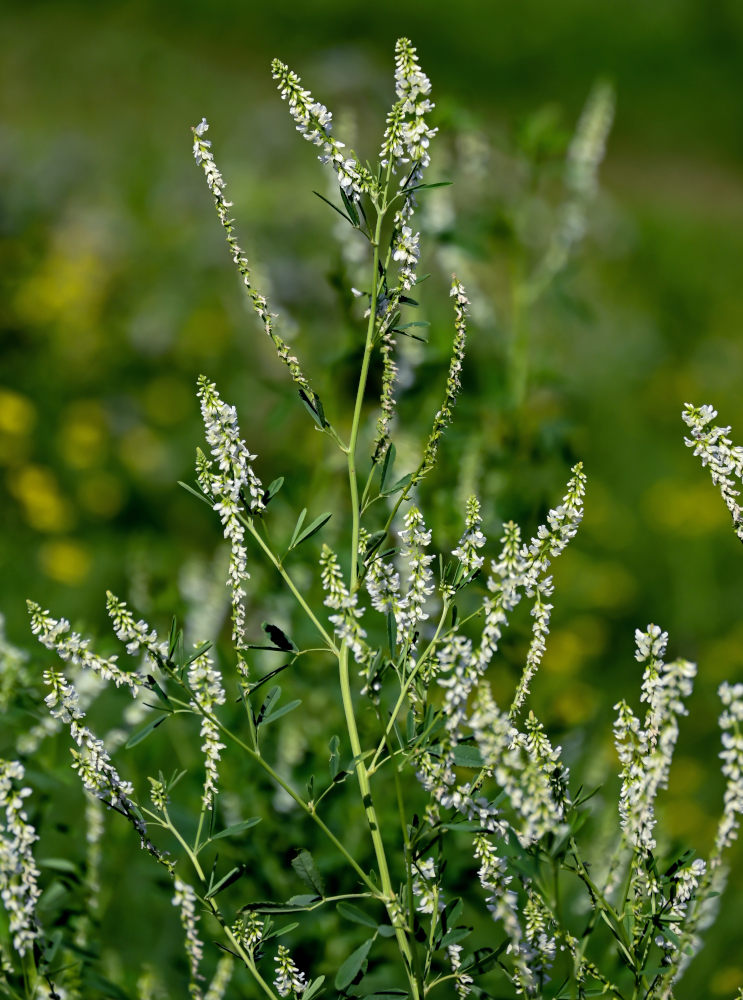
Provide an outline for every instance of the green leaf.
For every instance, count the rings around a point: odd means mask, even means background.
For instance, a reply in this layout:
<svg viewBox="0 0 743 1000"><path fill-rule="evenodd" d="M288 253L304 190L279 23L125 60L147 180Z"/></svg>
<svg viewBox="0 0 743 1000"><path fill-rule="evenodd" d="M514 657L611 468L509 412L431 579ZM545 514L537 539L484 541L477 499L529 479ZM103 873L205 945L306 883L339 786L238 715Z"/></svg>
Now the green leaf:
<svg viewBox="0 0 743 1000"><path fill-rule="evenodd" d="M276 496L281 489L284 483L284 477L278 477L270 483L264 495L264 502L268 502L275 496Z"/></svg>
<svg viewBox="0 0 743 1000"><path fill-rule="evenodd" d="M303 1000L311 1000L318 995L325 980L325 976L320 976L308 985L302 994Z"/></svg>
<svg viewBox="0 0 743 1000"><path fill-rule="evenodd" d="M253 684L249 685L248 689L248 693L252 694L253 693L270 680L293 664L289 662L274 669ZM275 647L269 647L273 649Z"/></svg>
<svg viewBox="0 0 743 1000"><path fill-rule="evenodd" d="M345 208L353 224L356 228L360 228L360 221L357 209L353 201L349 199L344 190L340 187L339 191Z"/></svg>
<svg viewBox="0 0 743 1000"><path fill-rule="evenodd" d="M329 763L329 767L331 778L334 780L340 769L340 757L339 753L340 739L336 734L331 739L329 745L330 754Z"/></svg>
<svg viewBox="0 0 743 1000"><path fill-rule="evenodd" d="M382 494L385 497L394 495L394 494L403 490L411 481L414 474L410 473L400 479L391 487Z"/></svg>
<svg viewBox="0 0 743 1000"><path fill-rule="evenodd" d="M354 226L354 224L350 218L340 209L320 193L314 190L313 193L342 217L346 221L352 226Z"/></svg>
<svg viewBox="0 0 743 1000"><path fill-rule="evenodd" d="M473 744L458 744L453 751L453 758L456 766L480 769L484 766L484 762L477 746Z"/></svg>
<svg viewBox="0 0 743 1000"><path fill-rule="evenodd" d="M309 396L303 389L299 389L299 395L304 405L319 428L323 430L329 425L325 417L324 410L319 396L313 392Z"/></svg>
<svg viewBox="0 0 743 1000"><path fill-rule="evenodd" d="M290 551L293 547L304 522L307 512L307 508L303 508L298 517L288 546L288 551Z"/></svg>
<svg viewBox="0 0 743 1000"><path fill-rule="evenodd" d="M395 615L392 611L387 614L387 637L390 656L394 658L397 646L397 628Z"/></svg>
<svg viewBox="0 0 743 1000"><path fill-rule="evenodd" d="M369 951L373 942L373 938L368 940L354 951L342 964L337 972L334 984L336 989L342 990L349 986L365 965Z"/></svg>
<svg viewBox="0 0 743 1000"><path fill-rule="evenodd" d="M146 678L147 684L151 691L156 694L158 698L170 707L171 703L169 697L163 688L157 682L153 675L148 674Z"/></svg>
<svg viewBox="0 0 743 1000"><path fill-rule="evenodd" d="M199 492L183 481L177 481L178 485L201 501L207 504L211 509L213 507L212 501L203 494Z"/></svg>
<svg viewBox="0 0 743 1000"><path fill-rule="evenodd" d="M385 453L385 454L382 466L380 486L380 492L383 492L387 481L388 476L391 472L396 456L396 449L394 444L390 443Z"/></svg>
<svg viewBox="0 0 743 1000"><path fill-rule="evenodd" d="M302 880L307 884L320 896L324 896L324 883L322 877L316 867L311 853L305 849L301 849L297 855L291 861L292 867Z"/></svg>
<svg viewBox="0 0 743 1000"><path fill-rule="evenodd" d="M281 628L267 622L263 622L261 627L268 636L274 648L283 651L290 651L294 652L298 649Z"/></svg>
<svg viewBox="0 0 743 1000"><path fill-rule="evenodd" d="M172 659L175 651L178 640L178 635L177 622L175 616L172 619L168 642L168 659Z"/></svg>
<svg viewBox="0 0 743 1000"><path fill-rule="evenodd" d="M68 859L62 858L51 857L39 859L38 864L40 867L52 870L67 875L72 875L79 881L79 874L77 866Z"/></svg>
<svg viewBox="0 0 743 1000"><path fill-rule="evenodd" d="M132 748L144 740L159 726L169 717L166 713L151 721L132 735L125 744L125 749Z"/></svg>
<svg viewBox="0 0 743 1000"><path fill-rule="evenodd" d="M232 869L215 885L206 893L205 898L210 899L240 879L247 872L247 865L241 864Z"/></svg>
<svg viewBox="0 0 743 1000"><path fill-rule="evenodd" d="M197 647L185 662L183 666L187 667L199 657L212 648L214 642L207 641L198 645Z"/></svg>
<svg viewBox="0 0 743 1000"><path fill-rule="evenodd" d="M278 709L266 715L262 720L262 725L267 725L275 721L302 704L301 699L295 699Z"/></svg>
<svg viewBox="0 0 743 1000"><path fill-rule="evenodd" d="M307 910L308 906L289 903L276 903L269 901L257 901L257 902L246 904L241 907L239 912L244 912L248 911L267 914L277 913L281 914L288 913L294 913Z"/></svg>
<svg viewBox="0 0 743 1000"><path fill-rule="evenodd" d="M343 918L368 927L376 931L377 929L377 921L354 905L344 901L337 904L337 911Z"/></svg>
<svg viewBox="0 0 743 1000"><path fill-rule="evenodd" d="M256 721L256 726L260 726L264 718L270 711L274 703L280 698L281 692L281 687L275 684L269 691L259 711Z"/></svg>
<svg viewBox="0 0 743 1000"><path fill-rule="evenodd" d="M446 933L441 940L439 946L440 948L447 947L464 939L472 933L473 927L459 927L453 928Z"/></svg>
<svg viewBox="0 0 743 1000"><path fill-rule="evenodd" d="M316 518L297 536L297 528L295 528L295 534L289 547L289 551L297 547L316 533L324 526L331 517L333 513L327 512L320 515Z"/></svg>
<svg viewBox="0 0 743 1000"><path fill-rule="evenodd" d="M422 183L410 187L406 187L403 189L405 193L421 190L438 188L446 186L451 186L453 182L451 181L440 181L442 182Z"/></svg>
<svg viewBox="0 0 743 1000"><path fill-rule="evenodd" d="M301 894L293 896L286 903L299 907L314 908L310 905L322 901L321 897L316 893L310 894Z"/></svg>
<svg viewBox="0 0 743 1000"><path fill-rule="evenodd" d="M207 844L220 839L228 837L238 836L259 823L262 819L259 817L254 817L247 820L230 825L218 833L211 836L201 845L202 849Z"/></svg>

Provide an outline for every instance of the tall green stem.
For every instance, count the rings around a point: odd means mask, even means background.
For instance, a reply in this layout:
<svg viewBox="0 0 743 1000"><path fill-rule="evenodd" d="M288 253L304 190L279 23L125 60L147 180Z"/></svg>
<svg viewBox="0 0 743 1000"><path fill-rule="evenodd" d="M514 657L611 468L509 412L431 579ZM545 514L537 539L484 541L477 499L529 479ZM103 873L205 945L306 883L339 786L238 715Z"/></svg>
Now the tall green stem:
<svg viewBox="0 0 743 1000"><path fill-rule="evenodd" d="M338 655L340 685L344 714L362 800L373 843L385 905L403 958L413 1000L420 1000L420 991L412 971L413 961L403 923L402 914L393 889L377 813L373 802L368 774L363 760L350 685L348 644L344 640ZM350 592L354 593L358 585L358 559L360 528L360 512L356 457L361 417L374 339L379 285L379 246L385 208L378 209L374 238L372 286L369 317L347 455L352 520Z"/></svg>

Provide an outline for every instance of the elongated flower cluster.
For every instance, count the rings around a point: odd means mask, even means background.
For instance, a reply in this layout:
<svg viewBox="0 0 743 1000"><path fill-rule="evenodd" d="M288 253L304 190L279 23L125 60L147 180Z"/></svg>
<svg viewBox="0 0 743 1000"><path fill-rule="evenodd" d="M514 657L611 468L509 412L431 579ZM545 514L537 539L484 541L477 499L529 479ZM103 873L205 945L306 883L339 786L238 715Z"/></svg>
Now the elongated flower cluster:
<svg viewBox="0 0 743 1000"><path fill-rule="evenodd" d="M604 157L607 139L612 125L614 114L614 95L611 86L601 81L591 91L584 107L568 150L566 168L566 180L571 191L579 197L588 198L595 194L598 182L597 177L598 169Z"/></svg>
<svg viewBox="0 0 743 1000"><path fill-rule="evenodd" d="M447 953L453 974L454 974L455 989L459 1000L463 1000L470 995L473 982L473 977L466 972L461 968L462 964L461 956L462 948L462 944L451 944L447 946Z"/></svg>
<svg viewBox="0 0 743 1000"><path fill-rule="evenodd" d="M716 839L716 850L713 859L714 868L719 865L721 853L729 847L737 838L740 826L740 817L743 813L743 684L732 685L725 683L720 686L719 693L724 707L719 722L722 733L723 750L719 754L723 762L722 771L727 780L724 801L724 810L718 829Z"/></svg>
<svg viewBox="0 0 743 1000"><path fill-rule="evenodd" d="M203 118L199 125L193 127L194 139L194 154L196 161L203 169L209 189L213 197L218 216L225 231L228 247L233 261L237 268L249 298L264 327L266 333L272 341L280 359L287 368L295 384L309 396L313 394L296 357L290 353L288 345L273 329L273 315L269 310L266 298L253 287L249 263L238 243L234 232L233 221L229 216L229 210L233 204L225 199L225 183L221 174L216 165L211 149L211 142L204 137L209 127L207 120Z"/></svg>
<svg viewBox="0 0 743 1000"><path fill-rule="evenodd" d="M382 460L390 442L390 429L395 412L396 402L394 390L398 375L398 367L394 356L396 342L389 329L385 329L380 336L380 353L382 361L382 383L379 406L380 412L377 422L372 461L376 463Z"/></svg>
<svg viewBox="0 0 743 1000"><path fill-rule="evenodd" d="M651 623L645 632L636 631L637 659L641 662L647 661L643 679L643 700L649 702L643 726L624 700L617 704L618 715L614 725L615 743L620 762L622 783L619 804L620 820L626 838L635 848L644 852L652 851L656 844L653 832L656 822L654 806L658 791L666 786L672 757L678 735L678 717L687 713L683 699L690 696L696 671L695 664L679 659L667 665L662 659L667 644L667 634Z"/></svg>
<svg viewBox="0 0 743 1000"><path fill-rule="evenodd" d="M111 591L107 591L107 611L112 620L115 634L119 640L126 643L127 654L133 655L143 649L154 663L158 663L159 659L167 654L167 644L160 641L155 630L150 627L144 620L135 621L134 617L124 601L115 596Z"/></svg>
<svg viewBox="0 0 743 1000"><path fill-rule="evenodd" d="M487 684L483 682L478 688L475 710L469 721L486 768L492 773L497 783L506 792L510 804L522 823L516 832L522 844L527 846L548 833L556 831L564 816L564 800L554 794L551 776L560 765L559 752L552 749L540 727L532 724L532 732L525 737L514 728L505 714L500 711Z"/></svg>
<svg viewBox="0 0 743 1000"><path fill-rule="evenodd" d="M417 507L411 506L404 519L405 527L399 533L404 544L400 553L401 559L406 560L407 570L407 589L398 604L395 613L399 641L408 643L411 647L415 645L415 635L418 624L430 617L424 609L428 598L434 591L433 574L430 566L434 557L426 551L431 543L431 530L426 528L422 514Z"/></svg>
<svg viewBox="0 0 743 1000"><path fill-rule="evenodd" d="M358 607L358 594L349 594L336 554L327 545L323 545L320 560L322 585L325 592L324 605L339 612L329 617L330 622L334 625L335 633L341 642L345 642L359 665L364 664L368 657L368 650L365 643L366 633L359 621L365 609Z"/></svg>
<svg viewBox="0 0 743 1000"><path fill-rule="evenodd" d="M35 829L29 822L23 801L31 794L31 789L23 785L25 774L23 766L17 761L0 760L0 897L8 918L14 949L22 957L32 948L41 931L36 915L36 905L41 893L38 884L39 872L33 856L33 845L38 839Z"/></svg>
<svg viewBox="0 0 743 1000"><path fill-rule="evenodd" d="M479 550L486 544L486 539L481 530L482 519L480 513L480 503L476 496L472 496L467 499L465 521L465 530L457 546L452 552L453 556L459 560L461 567L461 577L465 579L471 576L480 569L484 561L484 557L479 554Z"/></svg>
<svg viewBox="0 0 743 1000"><path fill-rule="evenodd" d="M416 873L413 878L412 885L412 890L416 900L416 909L423 914L431 914L442 911L445 905L439 886L439 879L433 857L416 861Z"/></svg>
<svg viewBox="0 0 743 1000"><path fill-rule="evenodd" d="M274 983L275 988L281 997L293 996L298 998L303 993L307 986L305 974L299 971L291 956L287 947L279 945L278 952L275 961L277 967Z"/></svg>
<svg viewBox="0 0 743 1000"><path fill-rule="evenodd" d="M541 596L552 584L548 571L552 559L561 554L576 531L582 517L585 480L581 465L576 465L561 504L548 512L546 525L542 525L528 544L522 543L520 529L513 521L505 524L501 553L492 563L483 610L484 623L479 646L475 651L470 640L454 634L446 637L439 647L427 672L445 691L443 707L446 737L440 755L423 754L419 761L418 778L440 806L452 806L470 818L477 816L488 830L499 827L498 811L484 800L473 801L467 784L455 787L455 749L472 723L468 715L468 702L496 652L510 613L525 595L537 597L535 619L540 627L530 647L524 672L503 728L503 745L507 746L519 736L513 723L525 699L530 681L539 664L546 634L546 623L540 606ZM541 799L551 823L557 822L567 799L562 768L555 757L550 765L547 738L528 728L522 744L529 755L529 769L537 783L542 782L537 774L545 765L553 785L551 793ZM475 722L486 734L487 724L480 718L481 713L475 715ZM529 838L534 828L527 825L522 833ZM494 757L498 751L491 746L488 751ZM486 741L496 738L492 733L486 736ZM541 762L537 757L542 751L545 755Z"/></svg>
<svg viewBox="0 0 743 1000"><path fill-rule="evenodd" d="M204 1000L223 1000L232 977L235 965L234 957L230 953L225 953L220 958L213 977L209 986L204 996Z"/></svg>
<svg viewBox="0 0 743 1000"><path fill-rule="evenodd" d="M310 92L302 87L300 77L276 58L272 63L272 76L277 81L281 97L288 102L289 110L298 131L305 139L322 149L319 158L322 163L330 163L337 176L341 189L349 199L358 200L363 192L371 190L372 179L368 171L360 165L354 156L344 153L345 145L332 135L332 114L324 105L315 101Z"/></svg>
<svg viewBox="0 0 743 1000"><path fill-rule="evenodd" d="M682 418L690 430L690 437L684 439L686 445L693 449L694 456L699 456L703 465L709 468L713 483L719 488L723 499L731 514L736 535L743 541L743 509L737 499L741 492L736 488L743 480L743 447L735 446L729 436L730 426L711 425L717 415L717 411L710 405L696 407L687 402L682 413Z"/></svg>
<svg viewBox="0 0 743 1000"><path fill-rule="evenodd" d="M392 246L394 259L399 265L400 284L403 289L410 290L416 282L416 271L420 253L420 234L412 229L411 222L416 206L415 189L421 182L424 170L430 162L429 145L437 130L428 126L425 116L435 107L429 98L431 83L419 66L416 51L407 38L400 38L396 44L396 66L395 75L397 100L389 115L380 153L380 163L394 171L405 169L400 184L404 202L394 216Z"/></svg>
<svg viewBox="0 0 743 1000"><path fill-rule="evenodd" d="M73 632L67 635L70 630L70 622L63 618L58 620L52 618L49 611L43 611L39 605L31 601L26 601L31 618L31 630L46 648L54 651L63 660L92 671L106 681L113 681L116 687L128 686L135 696L138 687L144 682L138 674L125 672L118 666L116 656L105 658L98 656L89 649L90 640L82 638L80 634Z"/></svg>
<svg viewBox="0 0 743 1000"><path fill-rule="evenodd" d="M108 806L124 815L140 836L140 844L160 862L169 865L147 837L146 825L131 797L135 793L132 784L122 779L111 762L109 754L104 745L83 722L85 716L76 691L63 675L52 670L46 670L43 676L44 682L51 690L44 700L52 716L68 726L73 740L79 749L71 748L73 760L72 767L79 775L84 787Z"/></svg>
<svg viewBox="0 0 743 1000"><path fill-rule="evenodd" d="M243 946L252 954L253 950L260 944L263 936L264 923L254 911L248 911L240 916L233 926L233 931L235 935L240 941Z"/></svg>
<svg viewBox="0 0 743 1000"><path fill-rule="evenodd" d="M465 351L467 327L466 322L468 302L463 286L454 278L450 293L455 300L455 333L443 404L435 417L425 450L421 468L418 478L428 473L435 465L441 436L451 422L454 408L461 386L461 375Z"/></svg>
<svg viewBox="0 0 743 1000"><path fill-rule="evenodd" d="M486 904L494 920L500 922L509 940L508 952L515 964L515 981L519 992L530 992L534 983L534 977L529 965L529 951L524 943L519 911L518 895L510 886L513 877L508 873L504 858L499 857L491 840L487 835L477 833L474 839L474 856L481 863L478 875L481 885L486 894Z"/></svg>
<svg viewBox="0 0 743 1000"><path fill-rule="evenodd" d="M196 911L197 897L192 887L183 881L176 875L174 879L174 893L172 901L173 905L178 907L180 919L185 935L184 945L189 964L190 976L189 993L193 1000L202 1000L203 994L198 982L204 979L199 970L200 965L203 955L203 945L198 932L199 917Z"/></svg>
<svg viewBox="0 0 743 1000"><path fill-rule="evenodd" d="M212 382L200 375L198 382L198 389L207 442L211 448L212 462L202 462L197 470L200 486L214 501L214 510L219 514L225 537L230 544L229 582L232 598L233 638L238 648L243 648L245 619L244 600L246 593L244 585L249 578L244 541L245 529L240 515L260 513L264 509L263 488L251 465L256 456L250 453L240 435L235 407L223 402ZM214 462L219 470L214 473Z"/></svg>
<svg viewBox="0 0 743 1000"><path fill-rule="evenodd" d="M203 741L201 749L205 757L205 768L206 774L202 798L203 808L212 808L214 796L218 785L218 766L221 756L221 750L226 747L220 740L218 727L211 717L216 706L224 704L226 698L220 673L214 666L206 650L192 662L188 671L188 683L195 695L191 705L201 716L201 729L200 734Z"/></svg>

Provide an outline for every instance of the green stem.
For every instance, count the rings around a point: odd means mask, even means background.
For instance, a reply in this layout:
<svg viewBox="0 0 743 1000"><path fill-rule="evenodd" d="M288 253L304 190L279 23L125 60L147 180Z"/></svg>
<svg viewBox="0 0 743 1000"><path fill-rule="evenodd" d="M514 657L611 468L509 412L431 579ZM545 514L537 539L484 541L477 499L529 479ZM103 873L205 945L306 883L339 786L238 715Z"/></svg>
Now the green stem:
<svg viewBox="0 0 743 1000"><path fill-rule="evenodd" d="M413 1000L420 1000L419 989L412 972L412 957L393 888L376 810L373 802L367 770L363 760L361 746L355 716L349 676L349 646L344 640L338 655L340 688L346 724L362 801L370 831L378 867L384 901L403 958ZM373 345L379 286L379 245L385 209L378 208L374 239L372 289L365 345L357 390L347 457L352 520L350 593L354 593L358 585L358 559L360 528L360 516L356 458L361 417Z"/></svg>
<svg viewBox="0 0 743 1000"><path fill-rule="evenodd" d="M212 720L224 734L230 738L248 754L254 762L258 763L264 770L318 826L349 863L362 881L377 899L380 895L378 888L345 847L315 811L314 806L304 800L271 766L264 758L219 721L216 717L209 715Z"/></svg>
<svg viewBox="0 0 743 1000"><path fill-rule="evenodd" d="M331 652L337 656L339 651L334 641L307 603L282 564L258 532L252 520L240 517L241 521L255 539L286 584L299 604L322 637Z"/></svg>
<svg viewBox="0 0 743 1000"><path fill-rule="evenodd" d="M261 976L251 955L245 949L225 920L213 899L204 897L203 902L217 921L228 939L265 994L273 1000L279 1000L276 994ZM196 856L172 822L166 808L162 812L166 820L166 826L180 843L189 859L202 885L207 886L205 874Z"/></svg>

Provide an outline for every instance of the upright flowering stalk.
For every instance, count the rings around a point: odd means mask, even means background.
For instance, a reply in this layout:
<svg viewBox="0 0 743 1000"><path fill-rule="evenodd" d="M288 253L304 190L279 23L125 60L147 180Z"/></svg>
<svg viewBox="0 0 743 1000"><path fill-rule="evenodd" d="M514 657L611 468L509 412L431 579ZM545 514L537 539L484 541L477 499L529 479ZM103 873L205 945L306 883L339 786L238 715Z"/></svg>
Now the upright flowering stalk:
<svg viewBox="0 0 743 1000"><path fill-rule="evenodd" d="M341 642L346 642L358 665L366 664L369 652L365 643L366 633L359 621L365 610L358 607L358 593L351 594L344 580L337 556L329 546L323 545L320 561L322 586L325 592L324 605L338 612L328 618L334 626L336 635Z"/></svg>
<svg viewBox="0 0 743 1000"><path fill-rule="evenodd" d="M468 302L463 286L454 278L450 293L455 301L455 334L443 404L435 416L431 432L427 442L421 467L414 478L419 480L435 466L440 438L451 422L455 403L461 388L461 374L465 350L467 326L466 321Z"/></svg>
<svg viewBox="0 0 743 1000"><path fill-rule="evenodd" d="M354 156L343 152L346 146L332 135L332 114L324 105L315 101L310 92L302 87L300 77L279 60L275 58L272 63L272 74L277 83L281 97L288 102L289 110L298 131L303 137L321 149L319 157L322 163L330 163L337 176L340 188L349 199L359 200L363 193L373 189L373 180L368 170L360 165Z"/></svg>
<svg viewBox="0 0 743 1000"><path fill-rule="evenodd" d="M416 50L407 38L400 38L396 44L396 62L395 75L397 100L389 115L380 153L380 162L383 167L388 166L392 172L403 171L399 189L403 199L401 207L394 216L393 258L399 265L400 285L405 290L410 290L416 282L416 272L420 251L420 234L412 229L411 222L416 207L415 188L421 183L424 170L430 162L429 145L437 130L428 126L425 116L435 107L429 98L431 82L419 66Z"/></svg>
<svg viewBox="0 0 743 1000"><path fill-rule="evenodd" d="M720 865L722 853L734 843L738 836L740 825L740 817L743 813L743 683L734 684L724 683L720 686L719 694L723 704L723 711L719 720L722 736L723 751L719 754L723 762L722 771L727 780L724 801L724 810L718 828L715 844L715 850L710 861L710 868L714 870Z"/></svg>
<svg viewBox="0 0 743 1000"><path fill-rule="evenodd" d="M276 971L274 985L280 997L300 997L307 987L305 974L299 971L291 956L287 947L279 944L278 953L275 959Z"/></svg>
<svg viewBox="0 0 743 1000"><path fill-rule="evenodd" d="M216 165L211 149L211 142L204 138L209 126L205 118L193 128L194 138L193 150L196 161L203 169L208 186L214 200L218 216L225 232L230 253L240 275L249 298L264 327L266 333L272 341L280 359L287 368L293 380L301 392L312 399L313 393L296 357L290 353L288 345L273 328L273 316L270 311L265 297L253 287L249 263L237 241L229 211L233 204L225 198L225 183L221 174Z"/></svg>
<svg viewBox="0 0 743 1000"><path fill-rule="evenodd" d="M429 617L425 609L427 599L434 591L433 574L430 567L434 557L426 552L431 542L431 531L426 528L421 511L413 505L405 516L405 527L399 534L404 544L400 554L402 559L407 561L407 590L400 600L395 613L399 642L407 644L411 649L416 645L417 626Z"/></svg>
<svg viewBox="0 0 743 1000"><path fill-rule="evenodd" d="M223 526L225 538L229 541L231 550L229 581L232 593L233 639L239 649L244 647L245 612L243 602L246 595L244 584L249 579L244 542L245 529L241 519L243 514L254 515L264 510L263 487L251 465L256 456L250 453L240 435L235 407L224 403L218 394L215 384L201 375L197 383L207 442L211 449L212 461L200 461L199 482L203 489L214 501L214 509L219 515Z"/></svg>
<svg viewBox="0 0 743 1000"><path fill-rule="evenodd" d="M204 979L200 972L200 965L203 955L203 945L198 932L198 924L199 918L196 911L197 901L196 894L191 886L184 882L176 875L174 881L174 893L172 901L173 905L178 907L180 919L185 935L185 949L189 964L190 973L189 994L193 1000L202 1000L203 995L199 982Z"/></svg>
<svg viewBox="0 0 743 1000"><path fill-rule="evenodd" d="M226 747L220 740L218 727L211 717L215 707L224 704L226 698L220 673L214 666L207 652L203 652L193 660L188 671L188 682L194 694L192 705L201 718L201 737L203 741L201 749L205 756L205 766L206 774L202 798L203 809L213 808L213 801L218 785L218 766L222 750Z"/></svg>
<svg viewBox="0 0 743 1000"><path fill-rule="evenodd" d="M636 630L637 661L647 663L644 674L642 700L649 703L643 727L625 701L617 704L618 715L614 726L616 746L621 765L622 783L619 804L621 824L627 841L644 855L656 847L653 831L657 821L654 806L658 791L666 786L672 757L678 735L678 717L687 713L683 700L691 694L696 667L688 661L677 660L667 665L662 659L669 636L657 626L650 624L645 632Z"/></svg>
<svg viewBox="0 0 743 1000"><path fill-rule="evenodd" d="M36 916L36 905L41 893L38 883L39 873L33 855L33 845L38 839L35 829L29 822L24 806L24 801L31 793L31 789L23 785L25 774L23 766L17 761L0 760L0 896L9 921L9 927L15 951L22 957L31 949L40 932L40 926Z"/></svg>
<svg viewBox="0 0 743 1000"><path fill-rule="evenodd" d="M723 499L731 514L736 535L743 541L743 509L737 499L741 492L736 488L743 480L743 447L735 446L729 436L730 426L720 426L711 424L717 416L717 411L710 405L696 407L687 402L684 407L682 418L690 430L690 437L684 439L686 445L693 449L694 455L701 458L702 465L708 467L714 484L719 488Z"/></svg>

